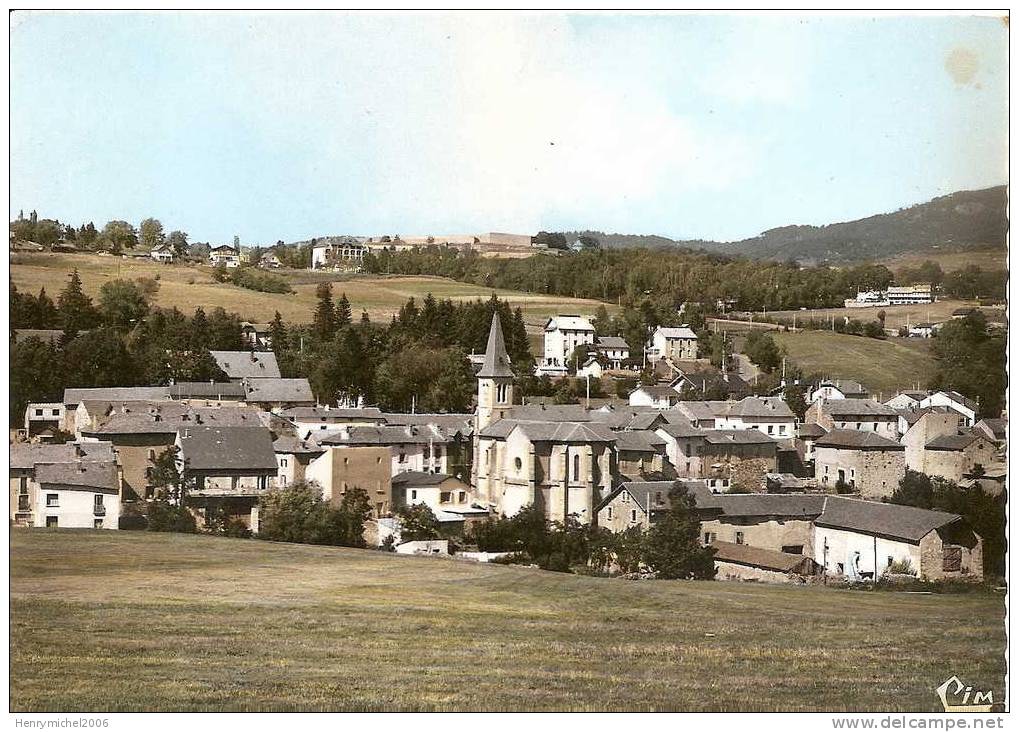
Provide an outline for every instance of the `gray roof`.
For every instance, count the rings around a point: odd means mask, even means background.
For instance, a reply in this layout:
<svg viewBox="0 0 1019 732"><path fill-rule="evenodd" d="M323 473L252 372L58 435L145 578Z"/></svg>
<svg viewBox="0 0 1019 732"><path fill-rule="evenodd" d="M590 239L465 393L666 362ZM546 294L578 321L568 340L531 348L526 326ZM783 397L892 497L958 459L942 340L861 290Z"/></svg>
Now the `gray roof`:
<svg viewBox="0 0 1019 732"><path fill-rule="evenodd" d="M646 452L653 453L665 445L665 441L654 432L649 430L626 430L615 432L616 444L617 450L623 451L642 452Z"/></svg>
<svg viewBox="0 0 1019 732"><path fill-rule="evenodd" d="M64 390L63 404L77 404L86 400L113 401L164 401L169 399L169 388L164 386L158 387L114 387L92 388L68 388Z"/></svg>
<svg viewBox="0 0 1019 732"><path fill-rule="evenodd" d="M810 558L800 554L792 554L740 544L715 541L710 546L715 549L715 560L786 573L802 571L808 571L813 562Z"/></svg>
<svg viewBox="0 0 1019 732"><path fill-rule="evenodd" d="M82 460L71 463L68 462L36 465L35 478L39 485L82 490L97 490L107 493L119 493L119 484L116 465L112 462L95 462Z"/></svg>
<svg viewBox="0 0 1019 732"><path fill-rule="evenodd" d="M954 451L964 449L974 442L981 439L990 442L990 440L986 434L981 431L975 431L971 430L960 434L938 436L926 443L925 449L934 450Z"/></svg>
<svg viewBox="0 0 1019 732"><path fill-rule="evenodd" d="M668 397L678 400L680 396L679 392L667 385L646 385L639 386L633 391L642 391L656 398Z"/></svg>
<svg viewBox="0 0 1019 732"><path fill-rule="evenodd" d="M823 380L815 384L812 388L816 389L826 385L834 387L846 395L852 394L861 395L865 395L869 393L863 385L856 381L845 379L838 379L836 380Z"/></svg>
<svg viewBox="0 0 1019 732"><path fill-rule="evenodd" d="M723 415L732 403L724 401L686 400L678 403L674 409L685 414L691 419L700 421L705 420L710 420Z"/></svg>
<svg viewBox="0 0 1019 732"><path fill-rule="evenodd" d="M633 497L638 507L645 510L650 506L652 512L670 509L669 492L681 481L628 481L622 483L615 488L595 506L595 514L611 502L621 493L625 491Z"/></svg>
<svg viewBox="0 0 1019 732"><path fill-rule="evenodd" d="M510 361L506 349L498 313L496 311L493 315L483 364L476 377L481 378L504 377L512 377L513 373L510 367Z"/></svg>
<svg viewBox="0 0 1019 732"><path fill-rule="evenodd" d="M393 476L391 482L394 487L407 486L415 486L438 485L450 479L457 480L454 476L442 473L432 473L420 471L407 471Z"/></svg>
<svg viewBox="0 0 1019 732"><path fill-rule="evenodd" d="M211 355L219 367L230 379L253 378L280 378L280 372L275 353L271 352L235 351L210 351Z"/></svg>
<svg viewBox="0 0 1019 732"><path fill-rule="evenodd" d="M387 425L398 426L415 426L419 427L432 425L437 427L446 434L454 434L458 432L464 435L472 435L473 429L474 415L458 413L416 413L412 414L398 413L383 413L383 417Z"/></svg>
<svg viewBox="0 0 1019 732"><path fill-rule="evenodd" d="M513 419L502 419L492 424L480 433L482 437L506 437L518 426L529 440L537 442L614 442L617 434L602 424L540 421L524 421Z"/></svg>
<svg viewBox="0 0 1019 732"><path fill-rule="evenodd" d="M114 462L115 458L111 442L82 442L78 443L51 444L37 443L14 443L9 446L10 469L32 469L41 464L64 463L75 463L83 459L98 462Z"/></svg>
<svg viewBox="0 0 1019 732"><path fill-rule="evenodd" d="M960 516L956 514L898 505L827 495L823 511L814 523L819 526L862 532L867 534L907 540L915 544L933 530L961 520Z"/></svg>
<svg viewBox="0 0 1019 732"><path fill-rule="evenodd" d="M510 413L512 418L518 420L579 422L588 422L592 420L592 414L582 405L576 404L554 405L535 405L530 404L513 406Z"/></svg>
<svg viewBox="0 0 1019 732"><path fill-rule="evenodd" d="M803 438L814 438L821 437L827 434L827 430L822 426L815 423L802 423L797 428L797 436Z"/></svg>
<svg viewBox="0 0 1019 732"><path fill-rule="evenodd" d="M624 349L629 351L629 347L627 342L624 338L616 336L605 336L596 338L596 344L597 348L616 350Z"/></svg>
<svg viewBox="0 0 1019 732"><path fill-rule="evenodd" d="M842 429L836 429L815 441L815 447L831 447L841 449L874 450L904 450L904 446L890 439L869 431Z"/></svg>
<svg viewBox="0 0 1019 732"><path fill-rule="evenodd" d="M273 449L276 454L308 454L319 455L326 451L316 443L306 440L302 440L297 437L289 435L284 435L273 442Z"/></svg>
<svg viewBox="0 0 1019 732"><path fill-rule="evenodd" d="M733 403L725 410L724 415L728 417L757 418L770 418L780 420L790 420L795 418L793 413L784 400L776 397L759 397L749 396L737 402Z"/></svg>
<svg viewBox="0 0 1019 732"><path fill-rule="evenodd" d="M795 494L727 494L713 494L705 502L705 507L712 507L720 509L725 517L778 517L810 519L819 515L824 509L825 495Z"/></svg>
<svg viewBox="0 0 1019 732"><path fill-rule="evenodd" d="M933 413L940 414L953 414L958 415L958 412L947 406L930 406L917 409L901 409L896 411L901 419L905 421L908 426L912 426L924 415Z"/></svg>
<svg viewBox="0 0 1019 732"><path fill-rule="evenodd" d="M232 397L243 398L245 391L243 385L235 382L178 382L167 387L170 399L207 398L213 398Z"/></svg>
<svg viewBox="0 0 1019 732"><path fill-rule="evenodd" d="M270 432L264 427L191 427L180 429L181 456L190 470L207 471L221 470L262 472L278 470Z"/></svg>
<svg viewBox="0 0 1019 732"><path fill-rule="evenodd" d="M772 444L777 446L776 441L762 432L756 429L745 429L741 430L708 430L704 432L705 440L707 444Z"/></svg>
<svg viewBox="0 0 1019 732"><path fill-rule="evenodd" d="M692 437L705 436L708 432L703 429L694 427L690 425L689 421L678 421L680 422L667 423L656 428L673 437Z"/></svg>
<svg viewBox="0 0 1019 732"><path fill-rule="evenodd" d="M245 399L249 402L303 402L314 403L315 400L309 383L306 378L270 378L250 378L244 380L243 385L246 391Z"/></svg>
<svg viewBox="0 0 1019 732"><path fill-rule="evenodd" d="M871 399L838 399L836 400L823 400L821 406L823 412L835 417L854 416L877 416L894 417L898 414L895 409Z"/></svg>
<svg viewBox="0 0 1019 732"><path fill-rule="evenodd" d="M299 421L317 421L325 423L334 422L346 422L383 423L387 421L381 411L377 407L359 408L311 407L300 406L286 409L282 411L282 415L292 420Z"/></svg>
<svg viewBox="0 0 1019 732"><path fill-rule="evenodd" d="M1008 425L1008 420L1003 418L986 418L977 423L978 426L983 425L993 434L995 439L1003 440L1007 437Z"/></svg>
<svg viewBox="0 0 1019 732"><path fill-rule="evenodd" d="M100 418L97 428L83 429L83 434L113 435L118 434L174 434L181 427L240 426L262 427L262 413L245 405L217 407L201 407L179 402L149 402L137 409L138 403L111 403L108 415Z"/></svg>
<svg viewBox="0 0 1019 732"><path fill-rule="evenodd" d="M438 426L426 425L391 426L387 425L353 425L340 430L327 433L318 438L319 444L332 445L376 445L381 446L405 444L425 444L437 442L443 443L452 440Z"/></svg>

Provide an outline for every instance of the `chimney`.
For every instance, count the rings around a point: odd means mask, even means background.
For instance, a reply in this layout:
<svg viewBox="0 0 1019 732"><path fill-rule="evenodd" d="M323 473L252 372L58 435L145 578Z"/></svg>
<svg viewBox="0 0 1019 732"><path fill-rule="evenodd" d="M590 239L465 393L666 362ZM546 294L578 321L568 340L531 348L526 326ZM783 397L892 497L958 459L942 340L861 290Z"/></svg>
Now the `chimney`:
<svg viewBox="0 0 1019 732"><path fill-rule="evenodd" d="M190 434L190 430L186 428L183 430L182 437L185 439L189 438Z"/></svg>

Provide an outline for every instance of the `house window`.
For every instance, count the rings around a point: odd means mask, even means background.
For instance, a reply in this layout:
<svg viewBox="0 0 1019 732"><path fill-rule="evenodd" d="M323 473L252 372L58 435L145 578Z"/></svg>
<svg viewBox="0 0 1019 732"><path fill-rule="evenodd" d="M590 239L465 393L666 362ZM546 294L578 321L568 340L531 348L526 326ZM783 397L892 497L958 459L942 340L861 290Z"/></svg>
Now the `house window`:
<svg viewBox="0 0 1019 732"><path fill-rule="evenodd" d="M35 416L39 417L43 416L43 409L35 409Z"/></svg>
<svg viewBox="0 0 1019 732"><path fill-rule="evenodd" d="M280 461L280 466L284 468L288 467L288 462L287 458L281 458Z"/></svg>
<svg viewBox="0 0 1019 732"><path fill-rule="evenodd" d="M102 529L103 527L103 519L97 518L95 518L93 524L93 528L96 529Z"/></svg>
<svg viewBox="0 0 1019 732"><path fill-rule="evenodd" d="M710 544L714 542L717 537L716 533L712 532L704 532L704 544Z"/></svg>
<svg viewBox="0 0 1019 732"><path fill-rule="evenodd" d="M452 501L452 493L447 491L440 491L440 503L448 503Z"/></svg>
<svg viewBox="0 0 1019 732"><path fill-rule="evenodd" d="M45 524L47 528L53 528L58 527L58 517L54 516L47 516L46 519L46 524Z"/></svg>
<svg viewBox="0 0 1019 732"><path fill-rule="evenodd" d="M155 461L156 457L156 453L154 449L149 449L148 452L148 457L149 461Z"/></svg>
<svg viewBox="0 0 1019 732"><path fill-rule="evenodd" d="M637 520L637 510L632 508L631 513L631 519L630 517L631 522L636 522Z"/></svg>
<svg viewBox="0 0 1019 732"><path fill-rule="evenodd" d="M514 460L514 464L517 471L521 470L522 466L522 461L520 457L516 457Z"/></svg>
<svg viewBox="0 0 1019 732"><path fill-rule="evenodd" d="M27 495L28 491L27 484L27 477L19 477L19 495Z"/></svg>
<svg viewBox="0 0 1019 732"><path fill-rule="evenodd" d="M398 459L400 463L405 463L406 461L406 454L401 452L399 455L399 459Z"/></svg>
<svg viewBox="0 0 1019 732"><path fill-rule="evenodd" d="M578 482L580 479L580 455L574 455L573 460L573 478L574 482Z"/></svg>
<svg viewBox="0 0 1019 732"><path fill-rule="evenodd" d="M51 412L53 417L59 416L59 410L57 409L53 409Z"/></svg>
<svg viewBox="0 0 1019 732"><path fill-rule="evenodd" d="M744 544L744 533L741 531L737 531L735 534L735 543L739 545Z"/></svg>
<svg viewBox="0 0 1019 732"><path fill-rule="evenodd" d="M286 486L287 482L287 477L285 476L280 476L280 485L285 486Z"/></svg>
<svg viewBox="0 0 1019 732"><path fill-rule="evenodd" d="M768 425L767 428L767 434L773 434L773 427L772 425Z"/></svg>
<svg viewBox="0 0 1019 732"><path fill-rule="evenodd" d="M423 449L423 456L425 460L430 459L431 455L431 451L430 446L426 445Z"/></svg>
<svg viewBox="0 0 1019 732"><path fill-rule="evenodd" d="M349 464L349 457L344 457L344 464L345 466Z"/></svg>
<svg viewBox="0 0 1019 732"><path fill-rule="evenodd" d="M800 555L803 554L803 545L783 545L782 550L783 553L794 554Z"/></svg>
<svg viewBox="0 0 1019 732"><path fill-rule="evenodd" d="M18 511L28 511L30 508L28 495L18 495Z"/></svg>
<svg viewBox="0 0 1019 732"><path fill-rule="evenodd" d="M608 520L611 520L613 516L613 509L610 505L607 509L607 516Z"/></svg>
<svg viewBox="0 0 1019 732"><path fill-rule="evenodd" d="M943 549L943 572L957 572L961 571L962 565L962 548L958 546L945 546Z"/></svg>
<svg viewBox="0 0 1019 732"><path fill-rule="evenodd" d="M411 500L416 500L417 498L417 490L412 488L411 493Z"/></svg>
<svg viewBox="0 0 1019 732"><path fill-rule="evenodd" d="M465 503L467 499L467 495L465 491L460 491L458 495L458 502L461 503Z"/></svg>
<svg viewBox="0 0 1019 732"><path fill-rule="evenodd" d="M104 506L104 498L102 494L94 495L94 507L97 509L102 509Z"/></svg>
<svg viewBox="0 0 1019 732"><path fill-rule="evenodd" d="M56 493L48 493L46 496L46 507L59 507L59 495Z"/></svg>
<svg viewBox="0 0 1019 732"><path fill-rule="evenodd" d="M657 504L661 504L662 502L662 493L660 492L656 492L655 497L655 503Z"/></svg>
<svg viewBox="0 0 1019 732"><path fill-rule="evenodd" d="M434 448L434 455L436 459L438 459L442 457L442 448L438 446Z"/></svg>

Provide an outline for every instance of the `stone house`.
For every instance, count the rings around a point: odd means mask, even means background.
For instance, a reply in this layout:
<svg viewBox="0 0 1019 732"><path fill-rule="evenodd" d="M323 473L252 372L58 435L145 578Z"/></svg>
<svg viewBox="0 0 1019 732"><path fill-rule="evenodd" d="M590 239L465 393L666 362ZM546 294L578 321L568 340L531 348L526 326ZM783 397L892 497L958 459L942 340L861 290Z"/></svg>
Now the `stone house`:
<svg viewBox="0 0 1019 732"><path fill-rule="evenodd" d="M323 498L338 507L347 491L359 488L367 493L372 506L374 518L390 514L393 504L392 489L391 456L390 447L374 445L346 446L342 447L323 445L323 454L312 458L305 470L305 480L317 484L322 490Z"/></svg>
<svg viewBox="0 0 1019 732"><path fill-rule="evenodd" d="M235 268L240 266L240 254L238 249L228 245L220 245L211 249L209 255L210 265L214 267L219 265L223 265L227 268Z"/></svg>
<svg viewBox="0 0 1019 732"><path fill-rule="evenodd" d="M680 327L658 327L650 337L646 349L647 362L654 363L661 359L678 360L695 360L697 356L697 337L693 330L684 325Z"/></svg>
<svg viewBox="0 0 1019 732"><path fill-rule="evenodd" d="M811 557L813 549L813 521L823 510L825 497L820 495L798 494L721 494L701 498L697 504L702 513L701 527L702 543L706 545L722 542Z"/></svg>
<svg viewBox="0 0 1019 732"><path fill-rule="evenodd" d="M728 479L731 484L752 491L765 491L767 473L777 472L779 443L756 429L742 430L713 430L705 432L700 468L700 478Z"/></svg>
<svg viewBox="0 0 1019 732"><path fill-rule="evenodd" d="M775 583L802 583L809 577L819 573L819 569L814 560L802 554L791 554L747 545L724 542L715 542L711 545L715 550L714 562L716 572L715 579Z"/></svg>
<svg viewBox="0 0 1019 732"><path fill-rule="evenodd" d="M436 424L410 425L358 425L341 427L338 431L327 433L323 436L316 436L316 440L321 446L336 447L384 447L389 451L391 475L413 471L452 474L451 466L463 463L459 454L466 446L468 440L457 432L449 434Z"/></svg>
<svg viewBox="0 0 1019 732"><path fill-rule="evenodd" d="M270 482L271 487L285 488L305 479L307 468L311 461L324 453L327 448L323 447L312 441L289 435L284 435L273 441L273 449L277 463L277 475Z"/></svg>
<svg viewBox="0 0 1019 732"><path fill-rule="evenodd" d="M595 343L598 354L607 359L610 369L617 370L623 368L624 362L628 360L630 356L629 346L625 339L617 336L603 336L596 338Z"/></svg>
<svg viewBox="0 0 1019 732"><path fill-rule="evenodd" d="M924 472L931 476L939 476L956 483L960 482L964 477L977 473L981 473L993 464L997 458L996 445L981 431L971 430L961 434L942 435L928 442L924 449Z"/></svg>
<svg viewBox="0 0 1019 732"><path fill-rule="evenodd" d="M1000 446L1004 446L1007 444L1008 430L1008 420L1004 418L986 418L978 421L974 428L983 432L987 437Z"/></svg>
<svg viewBox="0 0 1019 732"><path fill-rule="evenodd" d="M675 472L672 464L666 455L667 441L652 430L625 430L616 432L617 469L620 475L636 479L652 475L664 475ZM666 477L675 477L673 474Z"/></svg>
<svg viewBox="0 0 1019 732"><path fill-rule="evenodd" d="M829 430L852 430L872 432L892 440L898 439L898 411L870 399L842 399L834 400L820 399L810 405L805 414L805 421L816 423Z"/></svg>
<svg viewBox="0 0 1019 732"><path fill-rule="evenodd" d="M295 407L311 407L315 405L315 400L309 383L306 378L268 378L247 378L242 380L241 384L244 390L244 396L245 402L260 409L277 412L284 409Z"/></svg>
<svg viewBox="0 0 1019 732"><path fill-rule="evenodd" d="M761 397L749 396L737 402L728 405L721 413L716 421L716 429L735 430L755 429L775 439L791 439L795 434L796 417L784 400L776 397Z"/></svg>
<svg viewBox="0 0 1019 732"><path fill-rule="evenodd" d="M921 403L930 393L926 391L910 390L900 392L888 400L884 402L885 405L897 410L914 410L919 408Z"/></svg>
<svg viewBox="0 0 1019 732"><path fill-rule="evenodd" d="M441 473L407 472L392 477L392 499L394 508L419 504L427 505L441 522L443 513L452 513L461 517L462 524L464 514L479 515L484 518L489 515L487 511L480 511L472 508L470 486L456 477Z"/></svg>
<svg viewBox="0 0 1019 732"><path fill-rule="evenodd" d="M826 574L858 579L880 578L893 563L909 563L917 577L929 580L982 578L982 540L962 517L955 514L870 501L829 496L825 500L825 508L815 521L814 540L814 558L823 567Z"/></svg>
<svg viewBox="0 0 1019 732"><path fill-rule="evenodd" d="M31 403L26 407L24 427L26 436L30 441L34 438L40 438L47 432L51 434L63 429L65 425L65 405L59 402L53 403Z"/></svg>
<svg viewBox="0 0 1019 732"><path fill-rule="evenodd" d="M946 408L929 408L907 413L912 420L899 441L905 448L904 454L906 467L917 472L926 473L927 443L942 436L955 435L959 433L962 420L961 415Z"/></svg>
<svg viewBox="0 0 1019 732"><path fill-rule="evenodd" d="M164 243L156 246L150 252L150 257L154 260L161 263L173 263L175 256L174 248L168 244Z"/></svg>
<svg viewBox="0 0 1019 732"><path fill-rule="evenodd" d="M835 429L815 442L814 476L821 488L833 492L838 483L845 484L865 498L882 499L891 496L905 474L904 446L874 432L839 429Z"/></svg>
<svg viewBox="0 0 1019 732"><path fill-rule="evenodd" d="M703 475L702 458L704 451L705 430L690 426L689 422L685 420L659 425L655 432L664 441L666 456L679 477L694 478Z"/></svg>
<svg viewBox="0 0 1019 732"><path fill-rule="evenodd" d="M675 485L675 481L633 481L622 483L608 494L595 508L596 522L599 527L607 528L614 533L620 533L637 526L646 531L670 506L669 494Z"/></svg>
<svg viewBox="0 0 1019 732"><path fill-rule="evenodd" d="M17 443L10 445L9 488L10 521L12 526L119 529L120 498L119 473L115 455L109 442L55 444Z"/></svg>
<svg viewBox="0 0 1019 732"><path fill-rule="evenodd" d="M338 408L326 405L322 406L306 406L283 409L281 414L293 424L299 437L306 440L315 433L323 434L345 426L366 425L382 425L388 423L379 408Z"/></svg>

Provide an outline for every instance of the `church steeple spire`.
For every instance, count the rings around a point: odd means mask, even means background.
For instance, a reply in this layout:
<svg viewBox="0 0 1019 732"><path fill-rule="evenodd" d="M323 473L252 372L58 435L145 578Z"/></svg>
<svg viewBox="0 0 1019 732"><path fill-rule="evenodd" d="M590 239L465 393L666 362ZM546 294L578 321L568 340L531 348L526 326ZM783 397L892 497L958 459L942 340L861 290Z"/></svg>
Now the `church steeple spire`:
<svg viewBox="0 0 1019 732"><path fill-rule="evenodd" d="M510 361L506 348L497 311L493 316L483 365L477 375L478 383L478 403L476 432L480 432L494 421L506 417L512 407L513 399L513 373L510 367Z"/></svg>

